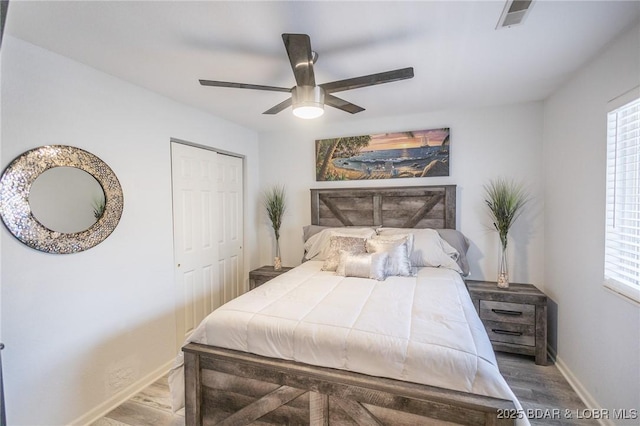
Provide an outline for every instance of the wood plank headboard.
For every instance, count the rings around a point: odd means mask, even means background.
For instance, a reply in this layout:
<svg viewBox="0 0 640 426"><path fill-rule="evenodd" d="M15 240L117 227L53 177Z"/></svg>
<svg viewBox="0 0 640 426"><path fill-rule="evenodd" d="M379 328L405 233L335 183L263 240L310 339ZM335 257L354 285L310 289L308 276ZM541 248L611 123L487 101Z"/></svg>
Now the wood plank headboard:
<svg viewBox="0 0 640 426"><path fill-rule="evenodd" d="M456 185L367 188L311 189L312 224L326 226L378 226L412 228L456 229Z"/></svg>

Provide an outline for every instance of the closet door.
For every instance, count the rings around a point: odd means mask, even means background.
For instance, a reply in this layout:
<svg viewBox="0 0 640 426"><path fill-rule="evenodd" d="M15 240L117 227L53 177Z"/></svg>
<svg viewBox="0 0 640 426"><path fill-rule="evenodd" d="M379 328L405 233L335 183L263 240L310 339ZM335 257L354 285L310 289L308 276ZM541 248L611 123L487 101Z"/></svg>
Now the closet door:
<svg viewBox="0 0 640 426"><path fill-rule="evenodd" d="M217 205L218 209L218 260L219 281L222 285L222 301L226 302L240 295L243 291L243 206L243 159L233 156L218 154L218 201Z"/></svg>
<svg viewBox="0 0 640 426"><path fill-rule="evenodd" d="M173 197L175 281L177 346L181 346L197 325L214 309L239 294L243 282L242 229L242 187L242 159L219 154L214 151L172 142L172 181Z"/></svg>

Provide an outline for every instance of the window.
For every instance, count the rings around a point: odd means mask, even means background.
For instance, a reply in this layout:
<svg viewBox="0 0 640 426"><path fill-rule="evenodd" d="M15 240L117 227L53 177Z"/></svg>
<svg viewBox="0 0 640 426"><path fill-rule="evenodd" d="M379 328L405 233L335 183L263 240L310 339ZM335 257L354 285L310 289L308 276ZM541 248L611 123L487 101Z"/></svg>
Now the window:
<svg viewBox="0 0 640 426"><path fill-rule="evenodd" d="M640 100L637 88L633 92L635 99L628 103L628 95L623 97L627 103L621 106L614 105L608 114L607 139L606 233L605 238L605 286L635 301L640 303Z"/></svg>

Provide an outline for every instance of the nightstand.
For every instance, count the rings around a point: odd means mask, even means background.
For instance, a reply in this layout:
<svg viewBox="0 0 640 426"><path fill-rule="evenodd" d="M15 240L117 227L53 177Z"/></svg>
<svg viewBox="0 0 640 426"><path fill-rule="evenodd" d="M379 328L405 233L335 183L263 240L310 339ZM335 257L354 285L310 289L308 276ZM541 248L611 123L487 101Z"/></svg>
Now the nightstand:
<svg viewBox="0 0 640 426"><path fill-rule="evenodd" d="M488 334L494 350L535 356L535 363L541 365L547 365L547 296L534 286L530 284L510 284L509 288L505 289L498 288L495 282L467 280L466 284L473 303Z"/></svg>
<svg viewBox="0 0 640 426"><path fill-rule="evenodd" d="M255 288L280 275L294 268L291 267L283 267L279 270L274 270L274 266L267 265L254 270L250 271L249 276L249 290L253 290Z"/></svg>

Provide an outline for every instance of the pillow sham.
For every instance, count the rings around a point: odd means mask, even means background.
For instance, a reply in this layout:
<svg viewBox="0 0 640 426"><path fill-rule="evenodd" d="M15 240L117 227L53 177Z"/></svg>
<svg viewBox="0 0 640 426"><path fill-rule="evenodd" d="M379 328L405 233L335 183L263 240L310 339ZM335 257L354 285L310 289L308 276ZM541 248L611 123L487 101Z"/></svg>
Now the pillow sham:
<svg viewBox="0 0 640 426"><path fill-rule="evenodd" d="M454 229L438 229L437 231L439 235L457 251L459 255L457 259L457 262L461 269L464 276L468 276L470 272L470 269L467 257L467 253L470 246L469 241L463 233Z"/></svg>
<svg viewBox="0 0 640 426"><path fill-rule="evenodd" d="M462 274L462 270L455 260L459 255L456 249L444 241L437 231L432 229L410 229L413 236L413 250L410 256L411 264L416 267L442 267L454 270ZM406 234L409 229L395 228L379 228L376 233L382 236L389 235Z"/></svg>
<svg viewBox="0 0 640 426"><path fill-rule="evenodd" d="M385 269L388 257L388 253L384 252L376 253L354 254L341 250L339 263L336 270L336 274L347 277L351 277L368 278L382 281L386 279Z"/></svg>
<svg viewBox="0 0 640 426"><path fill-rule="evenodd" d="M340 253L343 251L354 254L362 254L366 253L366 239L364 238L349 236L332 236L330 239L330 245L329 252L325 260L321 269L324 271L336 271L340 258Z"/></svg>
<svg viewBox="0 0 640 426"><path fill-rule="evenodd" d="M303 241L306 243L309 239L310 238L320 232L327 229L331 228L327 226L313 225L306 225L308 226L303 226Z"/></svg>
<svg viewBox="0 0 640 426"><path fill-rule="evenodd" d="M330 248L330 240L332 236L351 236L365 238L370 238L375 235L375 229L366 227L352 227L334 228L325 228L310 237L304 244L304 259L309 260L318 260L325 261L328 255Z"/></svg>
<svg viewBox="0 0 640 426"><path fill-rule="evenodd" d="M385 275L390 276L413 276L412 265L409 256L409 236L404 235L402 238L374 237L366 241L366 248L368 253L388 253L385 271Z"/></svg>

